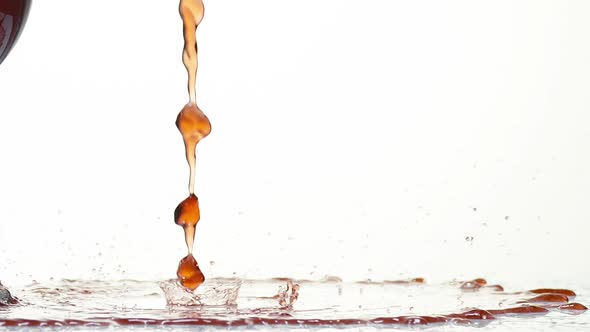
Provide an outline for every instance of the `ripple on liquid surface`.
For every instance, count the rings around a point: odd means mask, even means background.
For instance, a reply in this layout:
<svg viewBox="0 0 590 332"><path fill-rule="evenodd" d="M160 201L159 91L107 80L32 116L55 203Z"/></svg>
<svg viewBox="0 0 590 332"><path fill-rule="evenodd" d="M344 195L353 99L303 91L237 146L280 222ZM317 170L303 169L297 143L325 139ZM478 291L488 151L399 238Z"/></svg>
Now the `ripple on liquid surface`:
<svg viewBox="0 0 590 332"><path fill-rule="evenodd" d="M328 278L323 281L300 281L292 282L288 279L258 280L223 279L212 278L195 291L187 291L174 280L157 282L123 281L83 281L67 280L44 284L33 284L20 289L10 289L22 304L0 308L0 326L105 326L112 327L132 325L136 326L185 325L232 327L249 327L261 329L292 327L325 327L354 328L360 326L390 326L405 328L415 326L451 329L456 325L493 328L512 328L525 331L536 328L557 330L570 328L585 329L590 325L588 315L578 315L585 312L583 304L588 299L560 289L544 289L522 292L483 283L478 279L461 283L429 284L419 278L407 281L369 282L347 283L335 278ZM584 294L587 289L577 290ZM539 298L545 294L555 294Z"/></svg>

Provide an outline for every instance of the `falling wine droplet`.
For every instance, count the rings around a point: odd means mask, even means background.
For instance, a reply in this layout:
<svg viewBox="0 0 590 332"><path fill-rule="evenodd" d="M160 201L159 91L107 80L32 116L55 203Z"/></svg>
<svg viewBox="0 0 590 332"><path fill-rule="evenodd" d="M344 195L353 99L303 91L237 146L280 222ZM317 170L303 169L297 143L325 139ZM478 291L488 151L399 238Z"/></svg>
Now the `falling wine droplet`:
<svg viewBox="0 0 590 332"><path fill-rule="evenodd" d="M199 286L205 281L205 277L201 271L197 262L191 253L181 260L178 267L177 274L179 280L182 285L187 288L193 290Z"/></svg>

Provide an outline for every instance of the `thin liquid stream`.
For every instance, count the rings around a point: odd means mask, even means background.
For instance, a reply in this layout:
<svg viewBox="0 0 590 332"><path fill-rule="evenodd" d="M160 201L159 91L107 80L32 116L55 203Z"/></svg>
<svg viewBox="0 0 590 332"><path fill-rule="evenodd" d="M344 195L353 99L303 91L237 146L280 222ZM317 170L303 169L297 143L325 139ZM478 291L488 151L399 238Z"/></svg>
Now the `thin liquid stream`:
<svg viewBox="0 0 590 332"><path fill-rule="evenodd" d="M265 316L259 313L264 313L267 308L237 311L236 316L222 317L164 317L173 313L166 311L158 312L163 318L154 317L146 318L141 315L150 315L153 310L136 313L136 317L123 317L130 311L117 309L120 303L112 306L112 312L105 312L102 317L97 317L96 309L92 305L84 307L94 295L94 301L105 301L128 291L126 287L103 291L107 296L101 297L101 291L93 288L68 285L67 287L43 289L38 300L41 304L40 309L43 314L51 304L57 304L54 314L54 319L40 318L30 318L12 317L8 314L0 318L0 326L70 326L159 325L216 325L221 327L262 325L287 326L339 326L362 325L409 325L452 324L470 324L475 321L490 321L505 315L538 315L554 311L579 314L588 310L583 304L568 302L577 295L573 291L564 289L539 289L515 293L526 296L515 303L521 306L486 310L478 309L438 315L418 315L336 318L319 318L302 316L297 318L297 311L293 309L292 302L297 299L299 286L290 285L281 296L269 297L278 299L281 306L280 311L272 312ZM189 103L185 106L179 115L176 123L183 137L190 171L189 182L189 197L179 204L175 212L175 222L184 229L187 247L189 254L180 261L177 274L179 280L186 288L194 289L203 283L205 278L192 254L193 243L196 226L200 219L199 203L194 191L196 156L196 145L211 132L211 126L208 119L196 104L196 73L198 66L196 39L196 29L203 17L204 8L201 1L182 0L180 4L180 11L183 21L185 44L183 55L183 61L188 72ZM504 290L500 285L488 285L484 279L477 279L462 283L460 289L464 291L474 292L490 290L500 293ZM0 307L19 308L18 302L0 283ZM408 281L387 281L376 285L403 285L424 284L424 278L418 278ZM45 304L40 301L53 296L65 296L65 302L53 301ZM24 309L34 308L34 304L22 303ZM141 298L147 298L152 294L141 294ZM290 301L286 299L291 288ZM80 301L77 307L71 301ZM65 313L65 318L60 318L59 314ZM374 283L364 283L369 287Z"/></svg>
<svg viewBox="0 0 590 332"><path fill-rule="evenodd" d="M196 145L211 132L211 125L209 120L196 104L196 79L198 67L198 51L196 31L204 16L204 6L202 0L180 0L179 10L183 23L184 46L183 51L183 63L187 71L189 101L177 116L176 125L183 138L185 149L185 154L189 167L189 197L179 204L175 211L175 223L183 227L185 235L185 240L187 247L188 255L180 261L177 273L179 282L187 288L194 290L204 282L204 276L192 254L196 227L200 217L198 199L194 193L196 166Z"/></svg>
<svg viewBox="0 0 590 332"><path fill-rule="evenodd" d="M184 229L185 236L185 240L188 250L188 254L192 255L194 243L195 231L196 227L194 226L185 226Z"/></svg>
<svg viewBox="0 0 590 332"><path fill-rule="evenodd" d="M198 26L201 22L204 16L204 6L202 0L181 0L180 2L179 9L183 24L184 47L183 54L183 62L186 68L188 75L188 81L189 103L196 105L196 76L198 68L198 50L196 32Z"/></svg>

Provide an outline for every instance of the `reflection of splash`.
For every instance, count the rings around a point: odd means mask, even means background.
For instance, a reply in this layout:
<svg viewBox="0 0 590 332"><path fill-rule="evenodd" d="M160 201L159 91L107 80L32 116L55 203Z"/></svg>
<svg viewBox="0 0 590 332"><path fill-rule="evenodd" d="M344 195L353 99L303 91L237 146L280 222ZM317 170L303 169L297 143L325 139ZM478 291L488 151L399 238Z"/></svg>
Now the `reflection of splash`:
<svg viewBox="0 0 590 332"><path fill-rule="evenodd" d="M160 287L164 292L167 304L177 306L235 306L237 303L237 299L242 282L240 279L211 279L202 284L200 287L192 291L184 287L176 280L170 280L159 283Z"/></svg>

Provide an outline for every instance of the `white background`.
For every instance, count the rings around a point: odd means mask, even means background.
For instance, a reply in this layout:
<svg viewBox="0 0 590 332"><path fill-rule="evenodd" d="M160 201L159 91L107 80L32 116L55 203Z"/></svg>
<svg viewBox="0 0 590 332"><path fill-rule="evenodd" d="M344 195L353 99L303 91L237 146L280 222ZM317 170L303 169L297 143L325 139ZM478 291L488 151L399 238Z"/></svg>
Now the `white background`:
<svg viewBox="0 0 590 332"><path fill-rule="evenodd" d="M492 282L564 286L588 282L590 167L590 42L590 1L465 1L210 0L198 33L200 52L198 103L212 121L214 131L198 148L197 190L203 215L197 230L196 256L207 276L320 278L332 274L348 280L378 280L422 276L432 281L484 276ZM36 0L22 37L0 69L0 279L13 284L52 278L112 278L157 279L174 277L178 261L186 252L181 229L173 223L173 209L187 194L188 173L181 138L173 123L188 97L185 89L186 73L181 61L181 24L175 1L106 0L102 1Z"/></svg>

